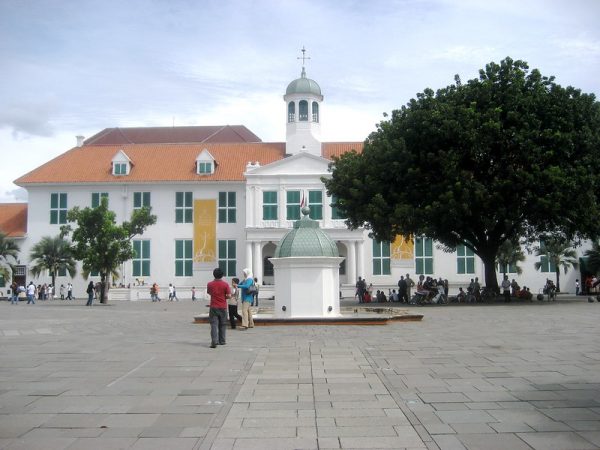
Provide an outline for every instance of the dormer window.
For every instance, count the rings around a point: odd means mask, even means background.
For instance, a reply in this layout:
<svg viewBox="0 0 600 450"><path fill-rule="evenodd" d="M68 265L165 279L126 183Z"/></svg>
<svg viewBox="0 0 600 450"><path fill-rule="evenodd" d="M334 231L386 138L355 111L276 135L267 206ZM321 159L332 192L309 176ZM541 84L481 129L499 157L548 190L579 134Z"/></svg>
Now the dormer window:
<svg viewBox="0 0 600 450"><path fill-rule="evenodd" d="M126 175L127 173L127 163L114 163L113 166L113 174L116 175Z"/></svg>
<svg viewBox="0 0 600 450"><path fill-rule="evenodd" d="M199 175L210 175L214 173L216 166L216 162L213 157L207 149L203 149L200 153L196 159L196 173Z"/></svg>
<svg viewBox="0 0 600 450"><path fill-rule="evenodd" d="M127 156L123 150L119 150L112 159L112 174L116 176L124 176L129 174L131 170L132 163L128 156Z"/></svg>
<svg viewBox="0 0 600 450"><path fill-rule="evenodd" d="M198 174L211 174L212 172L212 166L213 166L212 162L200 162L199 160L198 165Z"/></svg>

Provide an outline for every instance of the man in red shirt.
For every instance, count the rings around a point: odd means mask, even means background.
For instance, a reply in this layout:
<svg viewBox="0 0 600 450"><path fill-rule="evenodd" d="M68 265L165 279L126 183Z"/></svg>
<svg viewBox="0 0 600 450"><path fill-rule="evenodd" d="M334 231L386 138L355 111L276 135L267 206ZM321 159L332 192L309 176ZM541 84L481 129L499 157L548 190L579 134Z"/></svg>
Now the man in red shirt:
<svg viewBox="0 0 600 450"><path fill-rule="evenodd" d="M231 295L231 291L228 283L222 280L223 274L221 268L215 268L213 271L214 280L208 283L207 288L207 292L210 296L209 320L211 327L211 348L216 348L217 345L226 345L226 332L227 310L227 300Z"/></svg>

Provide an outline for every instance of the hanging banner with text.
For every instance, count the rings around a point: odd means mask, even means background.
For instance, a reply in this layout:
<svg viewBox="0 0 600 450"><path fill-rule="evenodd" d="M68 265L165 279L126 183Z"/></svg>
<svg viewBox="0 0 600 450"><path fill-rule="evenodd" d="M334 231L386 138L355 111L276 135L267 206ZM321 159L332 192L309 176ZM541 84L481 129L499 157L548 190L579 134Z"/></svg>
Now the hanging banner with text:
<svg viewBox="0 0 600 450"><path fill-rule="evenodd" d="M196 199L194 203L194 262L216 262L216 199Z"/></svg>
<svg viewBox="0 0 600 450"><path fill-rule="evenodd" d="M391 246L391 259L396 260L413 260L414 256L414 240L411 238L405 241L405 237L401 235L397 235Z"/></svg>

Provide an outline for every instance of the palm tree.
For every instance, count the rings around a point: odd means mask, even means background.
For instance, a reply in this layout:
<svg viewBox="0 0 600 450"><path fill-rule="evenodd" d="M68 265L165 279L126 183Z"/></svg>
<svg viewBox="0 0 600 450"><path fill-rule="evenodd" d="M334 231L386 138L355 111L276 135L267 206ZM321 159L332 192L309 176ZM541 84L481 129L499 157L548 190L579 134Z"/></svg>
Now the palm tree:
<svg viewBox="0 0 600 450"><path fill-rule="evenodd" d="M44 271L48 270L52 279L52 286L55 286L55 278L59 271L63 270L67 270L72 279L76 273L76 262L74 258L70 242L66 240L60 235L54 237L46 236L33 246L30 253L31 265L30 269L33 275L37 277Z"/></svg>
<svg viewBox="0 0 600 450"><path fill-rule="evenodd" d="M578 266L577 253L572 247L571 242L558 238L547 238L539 242L540 244L536 251L536 255L546 259L546 261L539 261L535 263L536 270L540 270L547 263L549 269L554 267L556 275L556 290L560 293L560 268L562 267L566 275L570 266L577 270Z"/></svg>
<svg viewBox="0 0 600 450"><path fill-rule="evenodd" d="M509 267L514 266L517 274L522 274L522 268L518 264L525 260L525 255L522 250L521 246L518 242L507 240L500 246L496 257L498 265L499 264L504 276L505 276Z"/></svg>
<svg viewBox="0 0 600 450"><path fill-rule="evenodd" d="M586 264L589 271L595 275L599 275L597 274L600 273L600 242L594 242L591 249L587 250L584 255L588 258Z"/></svg>
<svg viewBox="0 0 600 450"><path fill-rule="evenodd" d="M12 276L14 263L16 263L17 259L20 249L17 243L12 239L8 238L6 234L0 231L0 273L5 279L9 279Z"/></svg>

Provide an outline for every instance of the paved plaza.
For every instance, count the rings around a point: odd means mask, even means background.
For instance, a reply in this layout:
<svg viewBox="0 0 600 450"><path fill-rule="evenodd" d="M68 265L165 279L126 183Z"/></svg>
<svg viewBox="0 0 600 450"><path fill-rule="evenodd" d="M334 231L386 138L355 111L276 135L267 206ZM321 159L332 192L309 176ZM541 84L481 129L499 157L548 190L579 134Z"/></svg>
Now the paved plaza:
<svg viewBox="0 0 600 450"><path fill-rule="evenodd" d="M468 450L573 449L600 449L600 304L573 298L551 303L503 304L410 308L425 315L422 322L392 322L385 326L293 326L259 327L245 331L228 330L227 345L209 349L209 325L193 324L193 315L206 312L205 302L119 302L87 308L81 300L39 302L35 305L0 303L0 449L22 450L199 449L309 449L368 448Z"/></svg>

